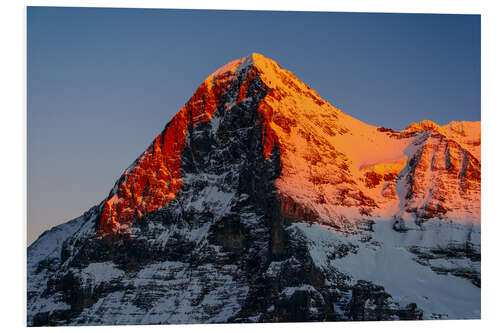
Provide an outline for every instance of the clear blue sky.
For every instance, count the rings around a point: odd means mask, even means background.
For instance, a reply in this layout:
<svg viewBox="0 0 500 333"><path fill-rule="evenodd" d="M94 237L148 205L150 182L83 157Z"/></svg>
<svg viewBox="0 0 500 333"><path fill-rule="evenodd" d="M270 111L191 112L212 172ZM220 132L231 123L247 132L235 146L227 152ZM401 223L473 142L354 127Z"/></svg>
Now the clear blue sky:
<svg viewBox="0 0 500 333"><path fill-rule="evenodd" d="M275 60L313 88L324 98L347 113L370 124L400 129L412 122L429 119L441 124L454 120L480 120L480 15L439 15L218 11L29 7L27 20L28 92L28 243L32 242L43 230L78 216L91 206L101 201L125 168L144 150L208 75L229 61L257 52Z"/></svg>

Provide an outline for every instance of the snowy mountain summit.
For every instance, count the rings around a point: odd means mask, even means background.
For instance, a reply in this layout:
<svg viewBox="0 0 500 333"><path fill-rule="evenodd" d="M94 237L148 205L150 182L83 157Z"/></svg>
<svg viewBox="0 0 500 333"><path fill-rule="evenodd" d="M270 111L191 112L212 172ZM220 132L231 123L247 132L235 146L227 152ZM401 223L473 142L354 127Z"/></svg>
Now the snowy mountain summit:
<svg viewBox="0 0 500 333"><path fill-rule="evenodd" d="M481 137L480 122L455 122L442 126L429 121L412 124L402 131L368 125L333 107L294 75L263 55L255 54L224 65L208 77L140 157L126 169L105 199L80 217L45 232L28 249L28 326L313 321L449 319L480 318L480 245Z"/></svg>

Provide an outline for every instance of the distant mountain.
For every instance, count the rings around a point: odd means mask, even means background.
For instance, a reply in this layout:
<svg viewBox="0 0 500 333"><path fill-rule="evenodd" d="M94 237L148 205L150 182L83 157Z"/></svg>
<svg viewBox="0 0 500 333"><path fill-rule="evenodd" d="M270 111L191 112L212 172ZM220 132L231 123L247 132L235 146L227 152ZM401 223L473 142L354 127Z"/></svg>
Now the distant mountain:
<svg viewBox="0 0 500 333"><path fill-rule="evenodd" d="M368 125L333 107L291 73L263 55L255 54L227 64L208 77L142 155L123 172L106 199L79 218L45 232L28 249L28 326L238 322L254 322L480 318L480 239L481 145L480 122L453 122L442 127L430 121L412 124L402 131Z"/></svg>

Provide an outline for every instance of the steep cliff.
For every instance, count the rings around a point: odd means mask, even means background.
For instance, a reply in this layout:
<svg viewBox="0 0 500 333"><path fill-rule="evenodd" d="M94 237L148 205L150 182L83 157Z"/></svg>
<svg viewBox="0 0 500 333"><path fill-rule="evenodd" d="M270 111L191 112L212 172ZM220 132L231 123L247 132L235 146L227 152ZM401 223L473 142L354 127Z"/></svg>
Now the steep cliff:
<svg viewBox="0 0 500 333"><path fill-rule="evenodd" d="M480 123L461 123L440 126L428 121L412 125L402 131L372 126L351 117L324 101L317 93L273 61L257 53L225 65L207 78L141 156L125 170L103 202L78 218L44 233L28 250L28 325L53 325L128 324L419 319L480 317Z"/></svg>

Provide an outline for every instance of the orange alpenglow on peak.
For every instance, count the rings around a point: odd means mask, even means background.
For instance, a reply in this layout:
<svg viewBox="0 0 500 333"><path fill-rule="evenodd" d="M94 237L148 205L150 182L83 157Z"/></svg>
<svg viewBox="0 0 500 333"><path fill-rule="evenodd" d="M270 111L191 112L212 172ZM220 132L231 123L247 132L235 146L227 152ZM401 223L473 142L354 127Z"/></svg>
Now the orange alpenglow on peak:
<svg viewBox="0 0 500 333"><path fill-rule="evenodd" d="M280 156L281 174L275 183L282 214L303 220L311 220L338 227L345 227L366 215L382 218L402 217L409 218L445 218L449 215L459 222L478 224L480 215L480 186L477 182L477 176L480 171L480 122L453 122L442 127L430 121L412 124L402 131L394 131L369 125L344 113L324 100L312 89L274 61L254 52L251 56L232 61L217 70L204 81L185 105L172 119L144 153L127 169L117 182L103 205L99 231L101 235L127 234L133 220L165 206L175 199L183 185L181 153L189 144L189 137L200 124L210 122L216 135L220 120L229 112L255 112L255 126L261 126L261 140L263 157L269 158L274 150ZM439 188L429 192L429 179L451 177L449 181L434 182ZM440 194L448 190L458 194L450 198L443 198ZM433 152L438 160L424 161L417 156L431 156ZM253 110L249 106L249 101L258 102ZM439 133L439 139L428 133Z"/></svg>
<svg viewBox="0 0 500 333"><path fill-rule="evenodd" d="M103 235L127 233L129 227L134 219L165 206L175 198L177 193L183 184L180 167L181 163L181 151L186 147L186 136L190 128L194 128L199 124L210 120L217 108L217 104L220 98L237 83L234 76L236 70L251 66L253 57L248 57L230 62L216 71L205 80L186 104L173 118L166 126L162 133L158 135L150 146L122 175L105 201L102 212L99 233ZM246 86L242 84L236 103L243 97Z"/></svg>
<svg viewBox="0 0 500 333"><path fill-rule="evenodd" d="M450 138L462 145L463 147L468 149L477 158L481 161L481 122L479 121L471 122L473 121L453 121L445 125L441 126L429 120L424 120L420 122L411 124L403 131L408 132L415 132L431 130L439 133L446 137Z"/></svg>

